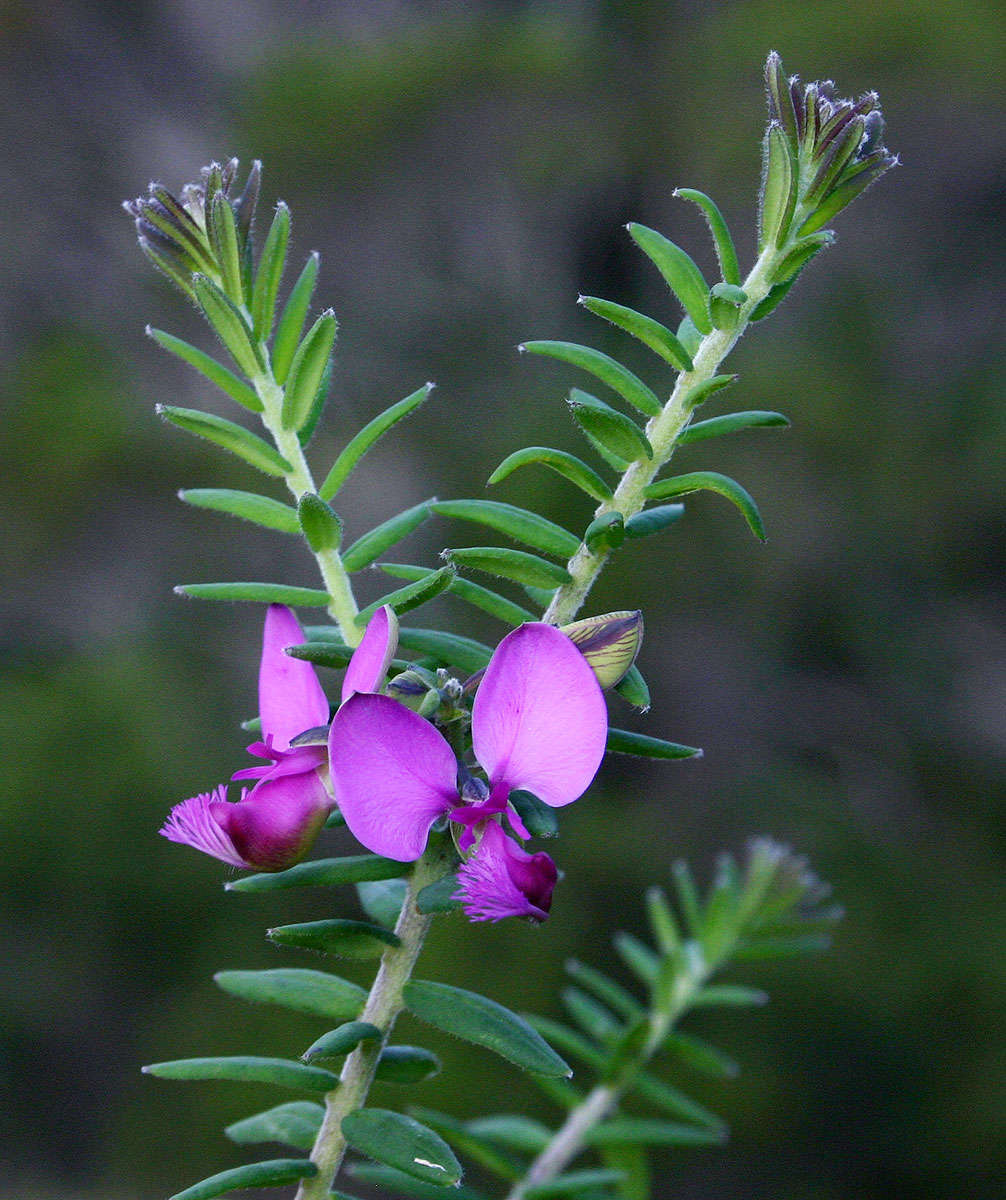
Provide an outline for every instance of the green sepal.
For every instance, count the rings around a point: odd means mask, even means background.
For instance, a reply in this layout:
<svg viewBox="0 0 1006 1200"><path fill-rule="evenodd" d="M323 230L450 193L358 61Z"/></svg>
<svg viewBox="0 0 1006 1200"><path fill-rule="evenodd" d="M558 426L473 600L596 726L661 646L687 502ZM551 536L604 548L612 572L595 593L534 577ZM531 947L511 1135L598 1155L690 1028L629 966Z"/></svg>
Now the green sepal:
<svg viewBox="0 0 1006 1200"><path fill-rule="evenodd" d="M724 1142L726 1135L724 1130L710 1127L665 1121L660 1119L632 1117L614 1117L597 1126L588 1133L586 1140L590 1145L633 1144L652 1146L695 1146L720 1144Z"/></svg>
<svg viewBox="0 0 1006 1200"><path fill-rule="evenodd" d="M709 313L708 300L709 288L699 268L686 252L659 232L637 223L631 223L626 227L634 241L653 262L701 334L709 334L713 328Z"/></svg>
<svg viewBox="0 0 1006 1200"><path fill-rule="evenodd" d="M413 1200L444 1200L445 1193L442 1187L431 1183L425 1183L383 1164L363 1160L350 1163L347 1168L348 1173L361 1182L381 1187L398 1195L409 1197ZM463 1184L453 1188L448 1195L449 1200L489 1200L485 1194Z"/></svg>
<svg viewBox="0 0 1006 1200"><path fill-rule="evenodd" d="M188 584L178 585L173 589L176 594L196 599L223 601L239 601L309 607L325 607L330 601L330 596L324 591L296 586L261 582L220 582L216 583Z"/></svg>
<svg viewBox="0 0 1006 1200"><path fill-rule="evenodd" d="M814 256L834 242L834 233L826 230L801 238L783 258L775 269L773 276L776 283L783 283L793 279Z"/></svg>
<svg viewBox="0 0 1006 1200"><path fill-rule="evenodd" d="M533 1028L572 1057L576 1058L600 1074L604 1069L606 1062L606 1054L582 1035L561 1022L534 1014L530 1014L528 1019Z"/></svg>
<svg viewBox="0 0 1006 1200"><path fill-rule="evenodd" d="M603 1077L606 1082L616 1082L621 1080L627 1073L631 1076L646 1053L652 1032L651 1019L649 1015L643 1015L625 1026L614 1037L610 1036L605 1039L609 1046L609 1054Z"/></svg>
<svg viewBox="0 0 1006 1200"><path fill-rule="evenodd" d="M642 458L653 459L653 450L643 430L627 416L590 394L574 388L568 400L574 419L584 432L599 442L620 461L629 462Z"/></svg>
<svg viewBox="0 0 1006 1200"><path fill-rule="evenodd" d="M439 1074L442 1064L437 1056L425 1048L408 1045L393 1045L383 1048L378 1061L375 1078L381 1081L404 1085L418 1084Z"/></svg>
<svg viewBox="0 0 1006 1200"><path fill-rule="evenodd" d="M242 259L233 210L225 194L221 190L209 197L206 207L206 227L210 244L219 269L224 292L235 305L242 305L244 301L244 290L242 276Z"/></svg>
<svg viewBox="0 0 1006 1200"><path fill-rule="evenodd" d="M310 950L353 960L368 960L380 957L388 947L397 947L401 941L392 931L375 924L345 919L330 919L280 926L267 930L267 937L276 944Z"/></svg>
<svg viewBox="0 0 1006 1200"><path fill-rule="evenodd" d="M355 618L355 623L363 628L377 610L385 605L390 606L399 616L424 604L450 587L455 575L454 565L449 565L432 572L424 579L407 585L381 597L360 611Z"/></svg>
<svg viewBox="0 0 1006 1200"><path fill-rule="evenodd" d="M379 1028L367 1022L359 1021L350 1021L322 1035L301 1056L304 1062L327 1061L339 1059L346 1056L365 1040L381 1040L384 1035Z"/></svg>
<svg viewBox="0 0 1006 1200"><path fill-rule="evenodd" d="M532 838L550 838L558 835L558 820L555 810L532 793L522 789L516 789L510 792L509 800Z"/></svg>
<svg viewBox="0 0 1006 1200"><path fill-rule="evenodd" d="M784 415L774 411L762 410L750 410L719 416L695 423L684 430L678 439L678 446L751 428L768 427L787 427L791 424Z"/></svg>
<svg viewBox="0 0 1006 1200"><path fill-rule="evenodd" d="M365 1108L356 1110L342 1119L341 1130L348 1143L360 1153L418 1179L444 1187L461 1181L462 1169L447 1143L437 1134L411 1117L383 1109Z"/></svg>
<svg viewBox="0 0 1006 1200"><path fill-rule="evenodd" d="M156 405L155 412L180 428L221 446L265 474L282 477L292 472L293 468L282 455L262 439L236 424L213 414L174 406Z"/></svg>
<svg viewBox="0 0 1006 1200"><path fill-rule="evenodd" d="M290 506L274 499L253 493L230 489L205 488L201 489L181 489L178 493L179 499L193 506L232 515L268 529L289 534L300 533L297 511Z"/></svg>
<svg viewBox="0 0 1006 1200"><path fill-rule="evenodd" d="M306 319L318 274L320 259L317 252L312 252L293 287L280 316L273 345L271 361L274 380L281 386L285 383L289 370L300 340L302 330Z"/></svg>
<svg viewBox="0 0 1006 1200"><path fill-rule="evenodd" d="M254 336L261 341L267 341L272 331L277 297L285 266L291 223L289 207L281 200L277 205L261 254L252 290L251 309Z"/></svg>
<svg viewBox="0 0 1006 1200"><path fill-rule="evenodd" d="M659 506L636 513L625 522L625 534L631 538L640 538L661 532L681 518L685 511L685 505L678 503Z"/></svg>
<svg viewBox="0 0 1006 1200"><path fill-rule="evenodd" d="M609 511L592 520L585 531L583 541L592 553L602 553L619 547L625 539L625 526L622 514L616 511Z"/></svg>
<svg viewBox="0 0 1006 1200"><path fill-rule="evenodd" d="M336 339L337 325L333 310L326 310L317 319L299 345L290 367L285 386L281 420L284 428L298 430L304 425L313 408Z"/></svg>
<svg viewBox="0 0 1006 1200"><path fill-rule="evenodd" d="M494 591L457 575L448 589L450 594L512 626L517 626L528 621L534 621L538 618L529 610ZM378 563L379 568L391 576L411 580L421 580L430 573L430 569L406 564Z"/></svg>
<svg viewBox="0 0 1006 1200"><path fill-rule="evenodd" d="M716 328L722 330L734 330L739 323L741 306L747 299L747 294L740 288L732 284L720 283L711 288L709 301L711 317Z"/></svg>
<svg viewBox="0 0 1006 1200"><path fill-rule="evenodd" d="M308 1159L275 1159L230 1169L214 1175L173 1195L169 1200L208 1200L238 1189L278 1187L293 1184L317 1175L317 1166Z"/></svg>
<svg viewBox="0 0 1006 1200"><path fill-rule="evenodd" d="M739 377L735 374L723 374L714 376L690 388L683 398L682 405L685 411L692 411L703 403L716 392L731 385Z"/></svg>
<svg viewBox="0 0 1006 1200"><path fill-rule="evenodd" d="M709 490L721 495L735 505L742 514L752 533L761 541L766 541L765 527L755 501L743 487L731 478L716 472L695 472L656 482L648 486L643 494L649 499L665 499L701 490Z"/></svg>
<svg viewBox="0 0 1006 1200"><path fill-rule="evenodd" d="M485 1169L513 1183L523 1175L522 1164L471 1130L470 1124L443 1113L423 1107L413 1107L412 1113L447 1139L453 1148L468 1156Z"/></svg>
<svg viewBox="0 0 1006 1200"><path fill-rule="evenodd" d="M430 501L424 501L401 512L385 521L362 536L346 549L342 556L343 565L349 573L354 573L371 565L380 555L403 539L428 519L431 514Z"/></svg>
<svg viewBox="0 0 1006 1200"><path fill-rule="evenodd" d="M470 499L431 502L430 507L437 513L446 517L474 522L500 532L538 551L564 559L572 557L579 547L580 541L574 534L536 513L508 504L495 501Z"/></svg>
<svg viewBox="0 0 1006 1200"><path fill-rule="evenodd" d="M805 204L816 207L824 200L856 153L862 141L865 130L865 117L857 114L832 140L818 162L816 173L807 185L804 200Z"/></svg>
<svg viewBox="0 0 1006 1200"><path fill-rule="evenodd" d="M694 368L691 358L683 345L673 333L658 321L623 305L591 296L580 296L578 302L585 308L634 336L670 365L681 371L690 371Z"/></svg>
<svg viewBox="0 0 1006 1200"><path fill-rule="evenodd" d="M606 747L607 752L670 760L703 756L701 749L668 741L658 738L621 729L609 728L607 736Z"/></svg>
<svg viewBox="0 0 1006 1200"><path fill-rule="evenodd" d="M243 373L250 378L256 378L263 370L263 363L253 342L251 332L244 318L231 300L206 276L197 274L192 277L192 287L197 302L211 327Z"/></svg>
<svg viewBox="0 0 1006 1200"><path fill-rule="evenodd" d="M180 289L183 294L194 300L194 294L192 289L190 264L182 259L175 253L162 253L155 249L147 237L140 236L138 242L142 252L154 268L160 272Z"/></svg>
<svg viewBox="0 0 1006 1200"><path fill-rule="evenodd" d="M434 383L427 383L402 400L391 406L370 421L341 451L319 490L319 496L329 501L335 496L359 461L387 430L422 405L434 387Z"/></svg>
<svg viewBox="0 0 1006 1200"><path fill-rule="evenodd" d="M224 1134L236 1143L246 1145L268 1142L277 1142L305 1151L311 1151L324 1117L324 1107L314 1101L291 1101L233 1123L225 1128Z"/></svg>
<svg viewBox="0 0 1006 1200"><path fill-rule="evenodd" d="M613 493L607 483L589 466L573 455L563 451L541 446L531 446L514 452L500 464L488 479L490 485L500 482L519 467L535 463L543 465L568 479L588 495L599 501L609 500Z"/></svg>
<svg viewBox="0 0 1006 1200"><path fill-rule="evenodd" d="M142 1067L142 1072L156 1077L184 1081L224 1080L238 1082L264 1082L286 1087L324 1092L331 1090L338 1081L336 1076L325 1070L289 1060L257 1056L224 1056L192 1058L151 1064Z"/></svg>
<svg viewBox="0 0 1006 1200"><path fill-rule="evenodd" d="M461 907L461 900L455 896L459 886L459 881L457 875L453 873L445 876L441 879L421 889L416 898L416 907L419 912L427 915L433 913L455 911Z"/></svg>
<svg viewBox="0 0 1006 1200"><path fill-rule="evenodd" d="M556 1177L548 1183L536 1184L526 1188L523 1194L526 1200L550 1200L554 1197L586 1197L590 1188L620 1184L623 1178L622 1171L596 1168L564 1173Z"/></svg>
<svg viewBox="0 0 1006 1200"><path fill-rule="evenodd" d="M782 246L790 227L796 203L797 183L797 170L792 143L780 125L774 123L769 125L765 135L763 155L763 178L760 202L759 237L758 248L760 253L766 246Z"/></svg>
<svg viewBox="0 0 1006 1200"><path fill-rule="evenodd" d="M739 1065L728 1055L703 1040L696 1037L675 1032L668 1035L663 1044L663 1049L666 1054L687 1065L696 1072L715 1078L734 1078L740 1071Z"/></svg>
<svg viewBox="0 0 1006 1200"><path fill-rule="evenodd" d="M320 859L298 864L284 871L257 873L229 881L224 886L227 891L247 893L262 893L304 886L333 886L400 877L408 873L411 865L372 854L363 854L338 858Z"/></svg>
<svg viewBox="0 0 1006 1200"><path fill-rule="evenodd" d="M179 338L147 325L146 333L163 348L195 369L208 380L248 410L257 413L262 411L262 404L254 389L223 365L201 350Z"/></svg>
<svg viewBox="0 0 1006 1200"><path fill-rule="evenodd" d="M479 571L526 585L545 587L561 585L569 582L571 578L566 569L539 556L510 548L485 546L445 550L443 556L451 563L461 567Z"/></svg>
<svg viewBox="0 0 1006 1200"><path fill-rule="evenodd" d="M221 989L241 999L252 1002L276 1004L289 1009L336 1021L356 1019L366 1000L367 992L356 984L325 972L300 968L276 968L264 970L227 970L216 973L214 980Z"/></svg>
<svg viewBox="0 0 1006 1200"><path fill-rule="evenodd" d="M524 343L519 347L521 351L553 357L589 372L616 392L631 405L647 416L657 416L663 409L657 396L633 373L609 356L592 348L562 341L533 341Z"/></svg>
<svg viewBox="0 0 1006 1200"><path fill-rule="evenodd" d="M633 665L614 689L618 694L630 704L642 711L647 711L651 705L651 700L649 688L637 666Z"/></svg>
<svg viewBox="0 0 1006 1200"><path fill-rule="evenodd" d="M475 993L440 983L412 980L405 987L403 993L405 1005L413 1015L441 1030L493 1051L526 1071L567 1079L571 1074L570 1068L525 1020L493 1001Z"/></svg>
<svg viewBox="0 0 1006 1200"><path fill-rule="evenodd" d="M326 502L312 492L304 492L299 499L297 513L299 526L312 552L316 554L326 551L337 550L341 542L342 521Z"/></svg>
<svg viewBox="0 0 1006 1200"><path fill-rule="evenodd" d="M735 285L740 285L741 281L740 269L732 237L725 220L718 207L710 197L699 191L687 188L676 188L672 194L677 197L692 201L701 209L706 217L714 243L724 282Z"/></svg>

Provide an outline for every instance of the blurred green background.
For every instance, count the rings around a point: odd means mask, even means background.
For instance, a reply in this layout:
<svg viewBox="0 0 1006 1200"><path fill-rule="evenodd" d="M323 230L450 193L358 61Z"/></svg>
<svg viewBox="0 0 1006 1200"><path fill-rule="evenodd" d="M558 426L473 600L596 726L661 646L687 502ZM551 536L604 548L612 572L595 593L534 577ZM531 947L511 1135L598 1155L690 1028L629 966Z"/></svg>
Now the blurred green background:
<svg viewBox="0 0 1006 1200"><path fill-rule="evenodd" d="M588 340L658 378L649 361L574 304L579 291L609 297L676 321L672 303L621 227L631 218L662 229L711 270L713 258L697 211L670 196L674 185L698 186L718 199L749 262L764 110L760 69L771 47L803 78L834 77L842 95L877 88L902 165L838 220L839 243L730 360L742 381L716 408L782 408L794 426L686 448L680 464L734 473L759 499L771 540L755 543L732 508L707 494L663 540L632 546L596 590L589 611L642 606L649 630L640 662L655 695L651 713L617 722L706 748L702 761L657 766L617 759L585 799L564 814L556 856L567 873L546 927L440 921L420 972L555 1015L565 955L604 965L615 928L642 929L641 893L683 855L706 877L718 851L763 832L794 844L831 883L848 914L826 956L738 973L774 995L766 1011L710 1017L702 1027L745 1065L729 1085L682 1079L732 1122L729 1146L661 1157L659 1196L685 1200L991 1199L1002 1151L996 1023L1003 993L996 791L1002 763L1001 478L1002 411L991 383L999 323L995 233L1002 31L991 5L964 0L518 3L28 2L7 1L0 21L7 214L1 295L3 540L0 837L0 1195L21 1200L153 1200L247 1156L220 1136L222 1125L276 1100L233 1085L174 1084L139 1076L138 1063L210 1052L300 1053L319 1027L228 999L210 983L214 969L299 962L264 943L264 926L330 914L326 896L228 897L219 865L156 836L167 807L244 765L240 721L254 709L260 610L181 602L170 591L180 581L255 577L315 585L310 559L293 541L178 504L178 486L255 486L251 472L154 419L153 403L227 407L142 335L146 321L209 345L194 312L146 267L119 203L155 177L176 189L213 156L265 159L265 204L291 203L297 253L322 252L320 298L342 321L333 398L312 451L320 470L363 421L430 378L439 385L427 406L364 462L341 505L350 536L424 496L480 495L488 472L516 446L540 441L580 451L562 399L577 373L513 350L528 336ZM416 1099L464 1116L545 1102L506 1066L457 1043L441 1045L446 1068ZM582 529L588 512L562 480L530 471L495 490ZM474 541L473 529L436 522L411 538L407 560L432 564L442 546ZM491 642L503 631L446 602L431 616Z"/></svg>

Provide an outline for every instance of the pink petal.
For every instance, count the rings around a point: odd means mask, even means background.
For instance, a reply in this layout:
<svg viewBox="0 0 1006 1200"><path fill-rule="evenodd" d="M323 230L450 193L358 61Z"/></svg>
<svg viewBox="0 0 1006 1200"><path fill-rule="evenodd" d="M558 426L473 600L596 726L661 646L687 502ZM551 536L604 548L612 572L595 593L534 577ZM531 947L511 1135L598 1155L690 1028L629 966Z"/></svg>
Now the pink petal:
<svg viewBox="0 0 1006 1200"><path fill-rule="evenodd" d="M266 778L238 803L214 807L214 815L226 830L234 846L246 865L265 871L283 870L299 862L312 847L332 807L332 802L316 772L310 771L299 774Z"/></svg>
<svg viewBox="0 0 1006 1200"><path fill-rule="evenodd" d="M530 791L551 807L560 807L577 799L589 786L604 756L607 733L606 707L596 676L576 646L556 628L540 623L528 623L508 634L495 650L477 693L473 708L472 731L474 753L494 785Z"/></svg>
<svg viewBox="0 0 1006 1200"><path fill-rule="evenodd" d="M461 899L466 913L471 920L499 920L509 916L524 916L539 922L547 919L557 875L555 864L547 853L528 854L505 834L498 823L491 821L486 825L482 839L475 853L458 871L460 887L455 896Z"/></svg>
<svg viewBox="0 0 1006 1200"><path fill-rule="evenodd" d="M431 823L458 804L457 764L453 751L440 733L418 715L388 697L358 692L341 707L332 724L329 742L331 778L336 801L353 836L371 851L399 861L413 861L422 855Z"/></svg>
<svg viewBox="0 0 1006 1200"><path fill-rule="evenodd" d="M184 801L173 808L160 831L161 835L174 842L189 845L226 863L238 867L248 866L237 850L228 834L214 815L221 807L226 808L226 785L220 785L211 793L204 793Z"/></svg>
<svg viewBox="0 0 1006 1200"><path fill-rule="evenodd" d="M364 636L354 652L343 680L341 697L344 704L356 692L372 693L380 690L390 662L397 648L398 634L398 622L396 613L386 604L375 612L368 625Z"/></svg>
<svg viewBox="0 0 1006 1200"><path fill-rule="evenodd" d="M288 607L274 604L269 606L266 617L259 677L259 711L264 735L272 738L272 748L285 751L294 737L308 729L328 724L329 704L311 663L291 658L283 652L287 647L304 643L305 638L297 618Z"/></svg>

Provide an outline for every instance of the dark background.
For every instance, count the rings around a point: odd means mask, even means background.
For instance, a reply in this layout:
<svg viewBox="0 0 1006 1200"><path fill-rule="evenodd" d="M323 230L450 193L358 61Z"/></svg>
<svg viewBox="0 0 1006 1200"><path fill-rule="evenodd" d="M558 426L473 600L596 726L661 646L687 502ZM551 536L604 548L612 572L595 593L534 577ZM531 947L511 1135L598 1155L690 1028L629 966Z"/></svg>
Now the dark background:
<svg viewBox="0 0 1006 1200"><path fill-rule="evenodd" d="M999 321L994 234L1001 50L992 6L963 0L680 3L143 3L0 4L4 144L2 584L0 955L0 1194L21 1200L152 1200L248 1156L220 1137L221 1124L278 1101L273 1092L142 1078L138 1063L210 1052L300 1053L318 1025L243 1005L214 990L213 970L299 962L263 942L264 926L330 914L326 896L228 897L219 865L156 836L167 807L242 766L241 719L252 713L261 615L256 607L187 604L171 596L175 582L256 577L316 585L310 559L293 540L178 505L178 486L257 486L251 471L155 420L153 403L228 407L142 335L146 321L211 346L193 311L146 267L119 203L155 177L176 189L213 156L263 157L266 207L281 197L293 206L296 254L322 251L319 297L342 322L333 398L311 454L319 472L367 418L431 378L439 384L429 404L365 461L341 500L349 536L427 495L480 495L487 474L514 447L539 441L581 452L561 398L578 373L513 351L528 336L589 340L661 381L650 360L574 305L578 291L606 296L676 321L673 304L621 227L630 218L661 228L713 269L698 211L670 196L674 185L698 186L719 200L750 263L763 111L761 65L771 47L803 78L835 77L842 95L877 88L902 165L838 220L839 243L730 360L742 381L712 410L782 408L794 427L689 447L680 464L734 473L759 499L771 539L760 546L722 499L698 496L674 531L623 553L587 610L642 606L648 623L640 664L655 694L652 713L618 722L706 748L702 761L652 766L621 758L564 818L556 854L567 873L545 928L438 923L420 971L553 1016L566 954L604 965L615 928L642 929L641 895L682 854L706 877L718 851L767 832L806 852L848 913L826 956L736 973L774 994L767 1010L705 1018L700 1027L745 1064L729 1085L681 1079L732 1122L727 1148L665 1154L658 1194L680 1200L859 1200L991 1197L1000 1146L995 1018L1003 995L995 787L1001 762L1003 641L996 619L1002 417L992 380ZM545 1103L504 1065L457 1042L442 1047L446 1071L416 1098L464 1116ZM494 491L582 529L588 509L560 479L530 471ZM471 529L435 521L404 547L408 562L432 563L442 546L479 540ZM491 641L503 630L446 601L431 617ZM356 915L352 894L338 895L339 914Z"/></svg>

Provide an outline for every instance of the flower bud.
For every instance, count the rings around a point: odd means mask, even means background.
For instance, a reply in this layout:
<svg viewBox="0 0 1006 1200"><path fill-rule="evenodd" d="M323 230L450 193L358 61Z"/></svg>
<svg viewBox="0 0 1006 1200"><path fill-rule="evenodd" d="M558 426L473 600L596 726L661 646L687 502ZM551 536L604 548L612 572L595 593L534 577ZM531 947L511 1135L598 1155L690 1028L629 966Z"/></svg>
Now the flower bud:
<svg viewBox="0 0 1006 1200"><path fill-rule="evenodd" d="M431 717L440 704L440 694L432 680L430 673L416 668L411 668L391 678L386 688L386 694L422 716Z"/></svg>
<svg viewBox="0 0 1006 1200"><path fill-rule="evenodd" d="M643 630L643 619L640 611L623 610L580 620L560 627L561 631L575 643L593 670L602 688L611 688L622 679L634 662L642 642Z"/></svg>

